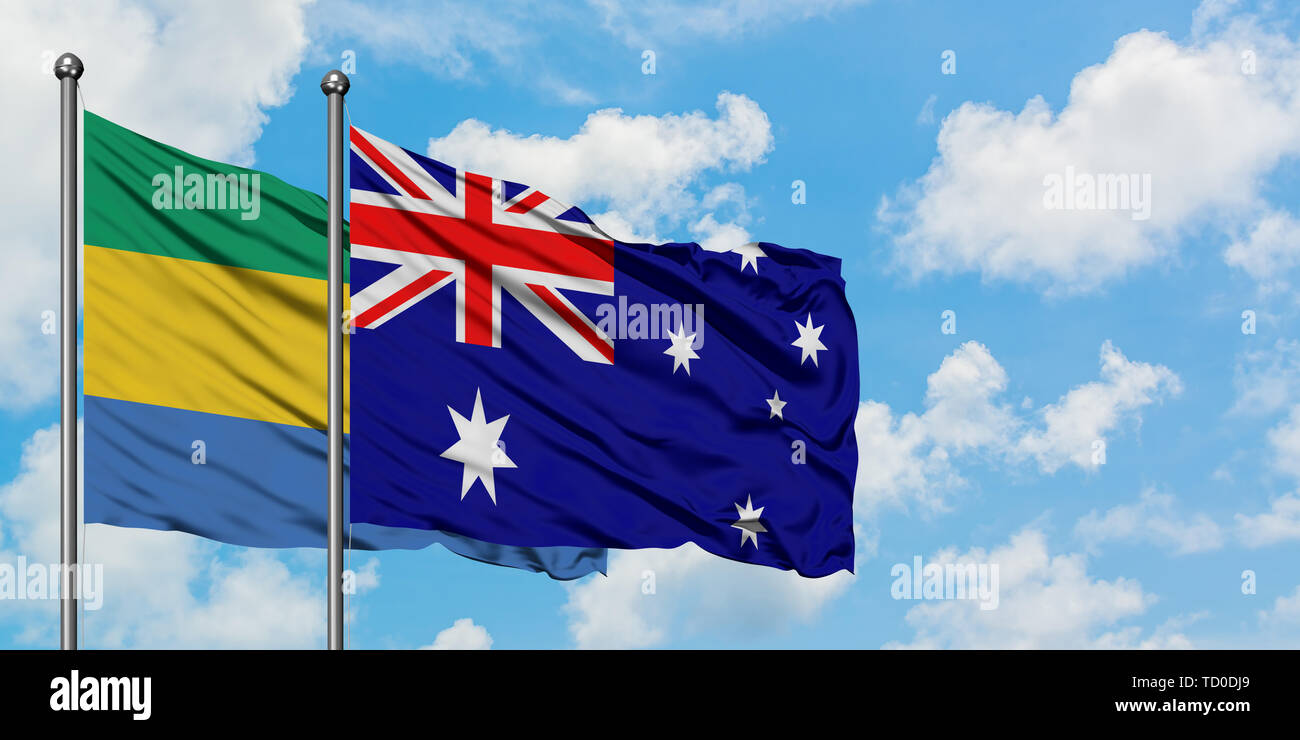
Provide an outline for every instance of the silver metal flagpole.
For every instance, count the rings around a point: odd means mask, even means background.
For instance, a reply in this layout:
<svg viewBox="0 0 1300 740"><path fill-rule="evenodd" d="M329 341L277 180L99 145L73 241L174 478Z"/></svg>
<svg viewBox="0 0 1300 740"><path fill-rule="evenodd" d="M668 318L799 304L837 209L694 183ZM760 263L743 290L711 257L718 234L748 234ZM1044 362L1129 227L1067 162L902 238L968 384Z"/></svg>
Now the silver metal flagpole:
<svg viewBox="0 0 1300 740"><path fill-rule="evenodd" d="M344 383L343 343L346 331L343 296L343 227L344 97L350 86L349 78L337 69L324 75L320 86L328 101L328 343L328 457L329 479L328 508L328 643L329 650L342 650L344 646L343 577L344 486L343 473L343 433Z"/></svg>
<svg viewBox="0 0 1300 740"><path fill-rule="evenodd" d="M77 650L78 588L76 570L78 559L78 498L77 369L78 205L78 81L84 70L83 62L74 54L66 52L57 59L53 71L61 86L61 208L60 234L61 250L60 368L61 376L61 464L60 533L62 576L60 621L61 649Z"/></svg>

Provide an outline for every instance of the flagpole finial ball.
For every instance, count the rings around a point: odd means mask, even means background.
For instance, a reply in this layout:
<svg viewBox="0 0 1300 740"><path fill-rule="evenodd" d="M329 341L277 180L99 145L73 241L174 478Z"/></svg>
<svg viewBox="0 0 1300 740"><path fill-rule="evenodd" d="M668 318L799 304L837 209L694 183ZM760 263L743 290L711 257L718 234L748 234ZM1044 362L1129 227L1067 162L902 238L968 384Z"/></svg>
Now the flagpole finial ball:
<svg viewBox="0 0 1300 740"><path fill-rule="evenodd" d="M70 53L64 53L58 57L55 62L53 70L56 77L61 80L65 78L70 77L75 80L80 78L84 71L84 65L77 55Z"/></svg>
<svg viewBox="0 0 1300 740"><path fill-rule="evenodd" d="M336 93L342 95L346 95L350 87L350 82L348 77L340 71L336 70L332 70L325 75L321 82L321 90L327 96Z"/></svg>

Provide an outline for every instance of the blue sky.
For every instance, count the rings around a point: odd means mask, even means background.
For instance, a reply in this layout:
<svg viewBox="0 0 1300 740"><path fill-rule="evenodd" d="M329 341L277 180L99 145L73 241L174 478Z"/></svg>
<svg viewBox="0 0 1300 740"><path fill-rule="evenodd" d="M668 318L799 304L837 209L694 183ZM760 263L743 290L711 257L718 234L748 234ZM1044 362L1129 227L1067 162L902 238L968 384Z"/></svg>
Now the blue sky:
<svg viewBox="0 0 1300 740"><path fill-rule="evenodd" d="M12 357L0 383L11 400L0 409L0 559L48 547L49 447L32 435L58 421L49 338L33 330L42 307L55 305L49 260L53 242L52 80L36 75L46 52L74 49L87 61L86 105L126 126L206 156L248 163L320 193L324 186L322 73L355 58L348 108L354 124L414 150L535 185L633 236L724 242L740 235L841 256L860 339L858 574L814 582L685 551L612 554L612 572L571 584L463 560L443 550L353 554L353 568L367 566L350 633L352 647L491 646L498 648L635 647L1295 647L1300 636L1300 462L1300 361L1296 301L1287 281L1300 265L1300 229L1292 211L1300 189L1300 94L1288 82L1300 68L1300 31L1294 11L1259 3L777 2L593 3L371 7L336 2L213 11L121 2L74 19L63 10L9 11L24 40L5 53L33 74L21 81L20 141L42 141L12 155L39 173L31 194L14 193L12 267L33 283L0 318L0 346ZM324 643L323 556L318 552L248 552L179 535L94 528L87 535L89 553L114 552L123 575L101 611L86 614L86 646L317 646ZM1126 212L1051 212L1042 205L1043 178L1069 164L1080 172L1150 174L1151 219L1135 220ZM914 558L1000 564L1000 606L891 598L891 567ZM0 604L0 645L38 648L55 644L54 606ZM666 152L666 161L635 161L628 140ZM555 172L557 152L591 165L589 171ZM641 593L644 570L656 571L656 593ZM721 93L744 97L730 113L719 108ZM807 203L792 203L792 182L806 184ZM1244 310L1256 312L1255 334L1242 333ZM622 150L591 121L625 135ZM956 334L941 331L946 310L956 312ZM1105 464L1093 461L1093 440L1105 441ZM643 74L644 50L654 51L655 74ZM955 53L955 74L943 74L944 51ZM1242 593L1245 570L1255 573L1255 593ZM172 563L161 577L149 568L162 556Z"/></svg>

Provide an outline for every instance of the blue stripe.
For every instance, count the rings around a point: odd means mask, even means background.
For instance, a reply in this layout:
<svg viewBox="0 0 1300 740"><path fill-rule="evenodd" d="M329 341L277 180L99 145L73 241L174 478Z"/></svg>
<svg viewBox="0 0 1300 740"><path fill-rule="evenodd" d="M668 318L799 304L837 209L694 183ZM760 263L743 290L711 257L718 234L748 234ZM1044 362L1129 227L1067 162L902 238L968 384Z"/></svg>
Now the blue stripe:
<svg viewBox="0 0 1300 740"><path fill-rule="evenodd" d="M89 396L84 397L85 522L139 528L183 531L234 545L275 548L326 546L326 438L325 431ZM564 547L534 548L500 546L446 533L357 523L351 532L354 549L418 549L437 543L458 554L484 562L542 572L560 579L570 579L606 569L606 550ZM202 442L206 461L197 464L195 442Z"/></svg>

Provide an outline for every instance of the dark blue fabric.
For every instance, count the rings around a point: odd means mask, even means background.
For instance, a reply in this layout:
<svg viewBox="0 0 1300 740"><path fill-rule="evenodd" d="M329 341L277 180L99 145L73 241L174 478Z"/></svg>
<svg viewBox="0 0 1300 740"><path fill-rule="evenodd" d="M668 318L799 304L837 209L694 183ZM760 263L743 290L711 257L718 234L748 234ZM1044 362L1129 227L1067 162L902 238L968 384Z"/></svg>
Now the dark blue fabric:
<svg viewBox="0 0 1300 740"><path fill-rule="evenodd" d="M355 151L350 151L349 156L352 164L351 168L353 187L393 195L397 194L396 189L369 167L363 166L358 166L359 155Z"/></svg>
<svg viewBox="0 0 1300 740"><path fill-rule="evenodd" d="M821 576L853 566L853 483L858 461L852 422L858 405L858 340L836 259L764 243L758 271L740 269L741 256L704 251L695 244L616 244L615 297L565 292L594 322L602 319L600 304L687 304L704 307L699 359L673 373L668 338L617 338L614 366L584 362L503 290L502 348L455 342L455 290L440 290L374 330L358 330L352 340L352 521L440 530L511 545L667 549L690 541L719 556ZM479 481L460 498L462 464L440 455L459 440L447 406L470 417L479 392L488 422L510 414L500 439L515 468L495 467L495 504ZM827 350L804 362L792 343L810 314ZM750 501L763 509L757 547L741 538L736 507ZM387 269L354 259L354 291ZM783 420L771 417L767 402L776 389L786 403Z"/></svg>
<svg viewBox="0 0 1300 740"><path fill-rule="evenodd" d="M615 296L564 291L564 295L597 324L617 305L703 305L699 358L674 373L665 326L658 338L616 339L614 366L583 361L503 290L500 349L456 342L455 287L437 291L375 329L358 329L351 343L353 521L455 532L480 540L523 546L670 548L690 541L719 556L821 576L853 567L852 494L857 462L853 423L860 396L856 332L836 258L764 243L757 267L741 269L740 254L706 252L696 244L615 244ZM488 422L510 415L501 437L506 455L517 467L495 467L496 504L479 481L461 499L462 463L440 456L460 440L447 407L469 419L479 392ZM809 315L828 349L805 361L793 343ZM736 506L763 507L757 543L743 541ZM354 258L351 269L354 293L391 268L384 265ZM784 419L771 418L767 401L777 391L785 402Z"/></svg>

